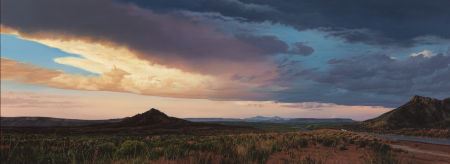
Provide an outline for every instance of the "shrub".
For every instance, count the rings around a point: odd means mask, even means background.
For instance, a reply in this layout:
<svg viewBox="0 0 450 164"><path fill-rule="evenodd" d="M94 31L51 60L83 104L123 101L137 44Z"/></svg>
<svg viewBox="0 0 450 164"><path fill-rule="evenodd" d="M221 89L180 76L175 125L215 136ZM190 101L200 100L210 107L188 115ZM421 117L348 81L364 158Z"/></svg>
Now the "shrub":
<svg viewBox="0 0 450 164"><path fill-rule="evenodd" d="M328 147L335 146L336 144L336 140L331 138L325 138L321 140L322 145Z"/></svg>
<svg viewBox="0 0 450 164"><path fill-rule="evenodd" d="M116 156L117 155L121 157L135 157L138 155L142 155L146 150L146 146L144 142L133 140L126 140L121 144L119 148L116 152Z"/></svg>
<svg viewBox="0 0 450 164"><path fill-rule="evenodd" d="M362 148L366 147L367 143L367 141L363 140L362 141L358 141L358 145L361 149Z"/></svg>
<svg viewBox="0 0 450 164"><path fill-rule="evenodd" d="M373 149L377 152L382 153L386 153L390 151L391 149L392 148L388 145L383 143L377 142L373 142L372 145L371 145Z"/></svg>
<svg viewBox="0 0 450 164"><path fill-rule="evenodd" d="M349 149L345 146L347 145L342 144L344 145L340 145L339 147L339 150L347 150Z"/></svg>
<svg viewBox="0 0 450 164"><path fill-rule="evenodd" d="M248 152L248 148L244 145L236 145L235 152L236 150L236 154L242 157L246 156Z"/></svg>
<svg viewBox="0 0 450 164"><path fill-rule="evenodd" d="M97 146L97 149L99 153L104 155L107 156L111 156L114 152L116 148L115 144L110 142L104 142L106 143L102 143Z"/></svg>
<svg viewBox="0 0 450 164"><path fill-rule="evenodd" d="M297 143L301 148L304 148L308 146L308 140L303 138L302 138L298 140Z"/></svg>
<svg viewBox="0 0 450 164"><path fill-rule="evenodd" d="M300 163L305 164L315 164L322 163L322 162L315 159L309 156L308 156L304 158L300 161Z"/></svg>

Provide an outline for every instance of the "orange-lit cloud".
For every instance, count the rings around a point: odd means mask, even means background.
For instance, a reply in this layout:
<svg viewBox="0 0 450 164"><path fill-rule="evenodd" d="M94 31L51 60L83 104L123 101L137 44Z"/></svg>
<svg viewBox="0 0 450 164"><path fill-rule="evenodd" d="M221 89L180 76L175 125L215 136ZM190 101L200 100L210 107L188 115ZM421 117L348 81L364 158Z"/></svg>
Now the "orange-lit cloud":
<svg viewBox="0 0 450 164"><path fill-rule="evenodd" d="M69 74L59 71L42 68L8 59L1 58L1 76L2 80L12 80L32 84L38 84L58 88L82 90L107 91L127 92L140 94L151 95L171 96L178 97L194 97L205 96L207 90L202 88L209 79L200 75L198 75L180 72L176 70L164 69L160 70L151 68L141 70L147 75L147 77L130 73L118 67L112 67L108 72L103 72L98 76L89 76ZM167 71L160 74L156 71ZM159 75L167 75L165 76L157 76Z"/></svg>
<svg viewBox="0 0 450 164"><path fill-rule="evenodd" d="M108 72L114 67L127 72L126 79L131 79L137 87L133 87L133 93L152 94L161 94L153 89L149 90L148 86L160 88L172 93L163 95L176 96L184 90L187 97L232 98L260 99L269 97L260 93L253 93L247 92L263 86L268 86L271 80L277 77L276 65L268 60L269 56L288 51L288 45L275 36L270 35L236 34L220 28L221 24L213 24L197 20L191 15L184 15L180 13L161 13L150 10L131 3L122 3L110 0L82 1L77 0L65 1L44 0L37 3L27 0L13 0L2 3L2 8L17 8L13 10L2 10L2 33L14 34L23 39L34 41L75 54L81 57L62 57L54 60L58 63L72 66L99 74ZM250 81L235 79L236 76L243 77L249 77ZM271 91L285 88L270 86ZM32 2L35 5L24 5Z"/></svg>
<svg viewBox="0 0 450 164"><path fill-rule="evenodd" d="M1 79L4 80L15 80L28 83L39 84L45 84L49 82L49 79L55 78L56 77L62 75L62 73L57 71L53 71L46 69L26 64L17 62L17 61L1 58Z"/></svg>
<svg viewBox="0 0 450 164"><path fill-rule="evenodd" d="M233 62L229 63L216 63L212 62L210 66L205 66L205 70L211 68L223 70L218 74L204 73L189 71L189 69L183 70L178 67L172 67L156 63L148 59L144 59L140 57L138 52L133 51L128 48L109 41L101 40L93 40L88 38L62 35L58 37L51 33L39 33L27 34L21 33L14 29L2 25L2 33L17 35L23 39L36 42L72 54L76 54L80 57L63 57L55 58L53 62L78 68L100 75L97 77L78 75L73 75L53 70L47 70L27 65L20 63L17 67L11 66L5 67L3 72L6 76L1 79L10 79L28 83L45 85L53 87L71 89L128 92L147 95L178 97L199 98L228 99L267 99L268 95L250 92L257 88L264 86L272 79L276 77L277 73L273 71L269 71L276 65L260 61L258 65L251 62L237 63ZM42 71L52 77L42 76L42 79L34 80L18 77L25 75L22 73L15 73L17 69L24 69L31 73L35 71ZM277 91L285 88L274 86L270 86L265 89L272 91ZM252 77L245 80L233 78L237 76L242 77ZM7 61L4 58L5 62L14 63L14 61ZM42 75L35 75L37 79ZM176 61L172 62L176 65Z"/></svg>

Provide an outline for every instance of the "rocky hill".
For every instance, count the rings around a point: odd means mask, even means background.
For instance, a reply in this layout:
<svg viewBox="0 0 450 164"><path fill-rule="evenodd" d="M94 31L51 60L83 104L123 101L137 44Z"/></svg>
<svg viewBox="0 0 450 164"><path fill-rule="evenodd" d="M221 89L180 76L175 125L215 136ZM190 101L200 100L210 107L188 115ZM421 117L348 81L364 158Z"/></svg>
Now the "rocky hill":
<svg viewBox="0 0 450 164"><path fill-rule="evenodd" d="M362 127L372 129L391 130L405 128L450 128L450 97L442 100L426 97L418 96L414 96L405 104L399 107L376 118L362 122Z"/></svg>
<svg viewBox="0 0 450 164"><path fill-rule="evenodd" d="M191 123L190 121L168 116L164 113L156 109L152 108L150 110L140 114L138 114L134 116L125 118L121 121L114 125L128 127L151 126L175 126L175 125L179 126L186 125L190 125Z"/></svg>

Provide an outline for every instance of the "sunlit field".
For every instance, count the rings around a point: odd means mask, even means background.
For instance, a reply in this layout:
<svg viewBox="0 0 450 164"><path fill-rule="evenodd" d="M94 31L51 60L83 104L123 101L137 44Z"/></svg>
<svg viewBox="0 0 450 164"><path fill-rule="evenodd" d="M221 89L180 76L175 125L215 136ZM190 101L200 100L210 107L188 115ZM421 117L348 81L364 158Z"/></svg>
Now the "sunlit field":
<svg viewBox="0 0 450 164"><path fill-rule="evenodd" d="M360 162L375 163L389 163L394 161L390 146L378 140L371 137L348 132L343 132L335 130L320 130L308 132L268 133L256 133L206 136L184 135L129 136L106 136L102 135L90 136L36 135L10 134L3 134L1 138L1 163L129 163L130 161L138 163L147 162L208 163L257 163L276 162L321 163L336 159L339 154L351 152Z"/></svg>

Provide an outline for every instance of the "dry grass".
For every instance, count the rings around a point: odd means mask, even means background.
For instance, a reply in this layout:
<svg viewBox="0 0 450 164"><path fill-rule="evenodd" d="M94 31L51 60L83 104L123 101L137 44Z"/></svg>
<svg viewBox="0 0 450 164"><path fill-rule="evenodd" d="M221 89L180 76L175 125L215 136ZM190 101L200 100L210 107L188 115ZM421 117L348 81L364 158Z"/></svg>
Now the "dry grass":
<svg viewBox="0 0 450 164"><path fill-rule="evenodd" d="M390 147L379 140L370 136L334 130L317 130L308 132L260 133L237 134L227 135L222 134L205 136L181 135L135 136L76 136L42 135L2 134L1 139L1 163L130 163L146 163L150 162L163 163L266 163L280 154L289 154L284 159L288 162L297 161L301 163L321 163L331 158L326 154L306 155L299 155L299 151L305 153L318 149L327 152L343 152L330 154L337 155L356 148L367 154L362 159L371 163L386 162L390 163L395 161L391 155Z"/></svg>

